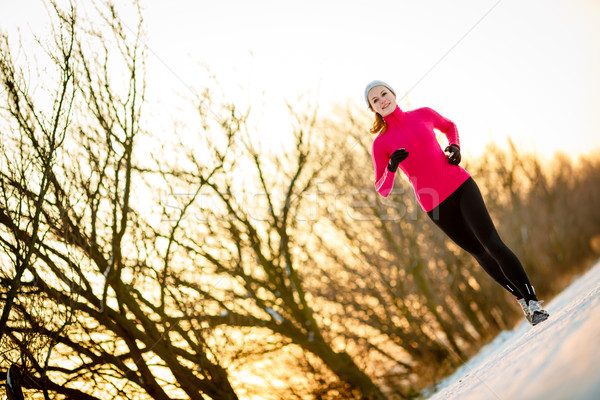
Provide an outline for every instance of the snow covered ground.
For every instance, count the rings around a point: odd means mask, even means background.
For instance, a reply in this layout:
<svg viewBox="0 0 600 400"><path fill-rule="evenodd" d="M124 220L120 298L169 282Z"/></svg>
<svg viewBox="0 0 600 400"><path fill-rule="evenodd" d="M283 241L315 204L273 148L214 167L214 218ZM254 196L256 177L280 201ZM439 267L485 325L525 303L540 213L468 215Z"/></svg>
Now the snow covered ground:
<svg viewBox="0 0 600 400"><path fill-rule="evenodd" d="M534 327L524 321L513 330L502 332L498 337L452 375L441 382L436 392L428 400L454 399L459 400L542 400L600 400L600 262L579 278L549 303L543 305L550 315L549 319Z"/></svg>

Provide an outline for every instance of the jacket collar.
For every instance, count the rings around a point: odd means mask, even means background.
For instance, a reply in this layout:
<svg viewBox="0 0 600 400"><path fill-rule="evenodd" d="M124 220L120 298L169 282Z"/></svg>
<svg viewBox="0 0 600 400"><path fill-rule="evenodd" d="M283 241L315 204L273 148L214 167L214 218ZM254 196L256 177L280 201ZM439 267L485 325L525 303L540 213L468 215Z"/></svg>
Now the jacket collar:
<svg viewBox="0 0 600 400"><path fill-rule="evenodd" d="M404 113L399 107L400 106L396 106L395 110L391 113L383 118L385 122L389 125L394 123L396 122L400 122Z"/></svg>

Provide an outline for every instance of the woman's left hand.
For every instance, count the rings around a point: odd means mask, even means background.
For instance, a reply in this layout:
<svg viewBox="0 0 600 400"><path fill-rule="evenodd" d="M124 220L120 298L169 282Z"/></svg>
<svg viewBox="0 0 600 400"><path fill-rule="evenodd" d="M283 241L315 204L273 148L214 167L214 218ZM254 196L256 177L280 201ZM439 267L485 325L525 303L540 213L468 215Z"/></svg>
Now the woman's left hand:
<svg viewBox="0 0 600 400"><path fill-rule="evenodd" d="M452 144L447 147L446 146L445 152L449 152L450 154L448 158L449 163L453 165L457 165L460 163L461 159L460 149L458 145L454 144Z"/></svg>

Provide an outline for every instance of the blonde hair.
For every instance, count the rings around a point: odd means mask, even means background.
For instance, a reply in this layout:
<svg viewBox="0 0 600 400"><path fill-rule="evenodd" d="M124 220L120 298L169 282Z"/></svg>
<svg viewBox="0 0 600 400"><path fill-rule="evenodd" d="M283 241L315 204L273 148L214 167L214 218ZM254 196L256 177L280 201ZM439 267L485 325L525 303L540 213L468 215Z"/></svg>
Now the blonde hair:
<svg viewBox="0 0 600 400"><path fill-rule="evenodd" d="M375 113L375 119L372 126L369 131L373 134L377 134L385 132L387 128L387 124L383 118L379 113ZM372 107L370 105L369 108L373 111Z"/></svg>

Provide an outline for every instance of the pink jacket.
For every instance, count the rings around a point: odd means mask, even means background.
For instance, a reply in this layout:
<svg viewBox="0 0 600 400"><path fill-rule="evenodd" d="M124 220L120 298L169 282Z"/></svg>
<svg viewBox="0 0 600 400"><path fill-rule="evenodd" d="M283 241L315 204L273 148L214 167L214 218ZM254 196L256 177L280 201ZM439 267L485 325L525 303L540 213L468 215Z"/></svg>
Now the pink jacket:
<svg viewBox="0 0 600 400"><path fill-rule="evenodd" d="M409 152L409 156L399 164L399 168L405 173L412 185L416 196L422 208L427 212L435 208L470 177L469 173L460 166L451 165L436 138L434 129L441 131L445 134L450 144L460 145L458 132L455 124L430 108L422 108L406 112L397 107L392 113L384 118L387 124L387 128L385 132L378 135L373 142L372 155L375 171L375 181L376 191L384 197L388 196L393 188L395 173L390 172L387 167L391 154L399 148L404 148Z"/></svg>

